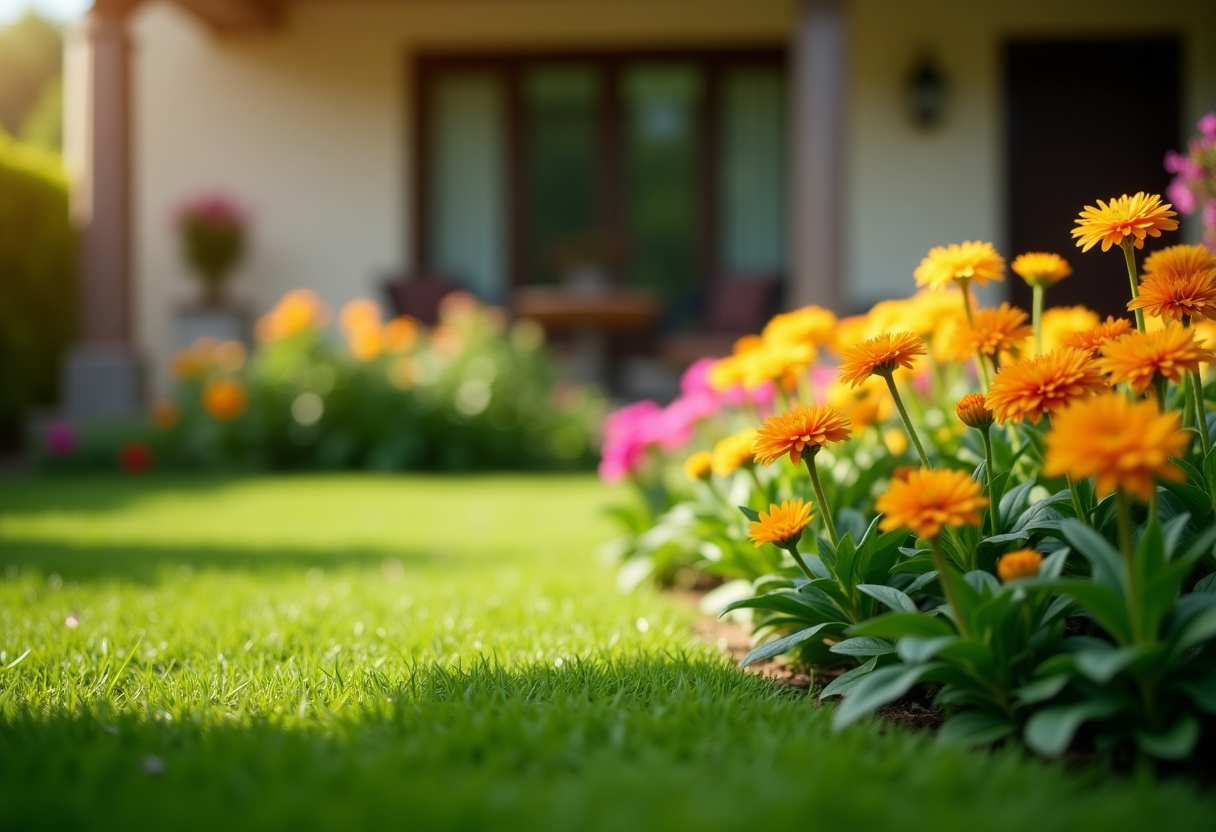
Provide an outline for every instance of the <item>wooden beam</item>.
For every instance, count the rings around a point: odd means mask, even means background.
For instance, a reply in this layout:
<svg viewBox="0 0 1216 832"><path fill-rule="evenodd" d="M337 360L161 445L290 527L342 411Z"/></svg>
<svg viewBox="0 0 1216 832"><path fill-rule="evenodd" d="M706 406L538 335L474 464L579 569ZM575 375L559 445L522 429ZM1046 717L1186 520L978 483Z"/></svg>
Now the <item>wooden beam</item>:
<svg viewBox="0 0 1216 832"><path fill-rule="evenodd" d="M280 27L283 20L280 0L176 0L177 4L192 13L217 33L272 31Z"/></svg>

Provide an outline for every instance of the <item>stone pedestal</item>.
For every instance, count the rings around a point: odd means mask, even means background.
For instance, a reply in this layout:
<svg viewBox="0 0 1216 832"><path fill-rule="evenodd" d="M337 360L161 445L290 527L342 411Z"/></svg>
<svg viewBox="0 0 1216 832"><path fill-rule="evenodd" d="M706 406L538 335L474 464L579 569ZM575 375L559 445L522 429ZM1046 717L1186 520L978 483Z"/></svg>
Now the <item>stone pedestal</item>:
<svg viewBox="0 0 1216 832"><path fill-rule="evenodd" d="M120 343L82 343L74 346L66 359L63 377L64 415L74 423L135 416L142 413L144 408L143 367L138 357L128 345Z"/></svg>
<svg viewBox="0 0 1216 832"><path fill-rule="evenodd" d="M228 307L200 307L183 308L176 313L174 325L174 346L178 349L183 349L192 345L197 339L207 337L218 341L235 340L249 346L251 331L249 316L242 310Z"/></svg>

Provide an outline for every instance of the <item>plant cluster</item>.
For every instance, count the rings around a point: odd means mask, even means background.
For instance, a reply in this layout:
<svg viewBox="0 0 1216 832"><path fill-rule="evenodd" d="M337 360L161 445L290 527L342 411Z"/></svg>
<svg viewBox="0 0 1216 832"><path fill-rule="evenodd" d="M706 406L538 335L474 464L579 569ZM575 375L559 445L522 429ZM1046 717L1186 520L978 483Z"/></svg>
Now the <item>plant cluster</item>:
<svg viewBox="0 0 1216 832"><path fill-rule="evenodd" d="M256 325L259 346L250 353L240 342L202 339L175 357L176 396L155 403L146 424L97 428L80 434L64 424L53 425L46 435L45 461L53 468L115 466L134 474L152 467L241 470L337 469L408 470L541 469L586 467L593 461L593 432L603 410L597 393L559 383L544 350L543 332L535 322L523 318L509 326L501 310L481 306L470 296L456 292L443 300L440 323L430 330L407 316L383 322L377 305L365 299L344 306L337 320L342 339L328 337L329 310L307 289L292 291Z"/></svg>
<svg viewBox="0 0 1216 832"><path fill-rule="evenodd" d="M217 194L208 194L191 199L179 209L176 220L184 258L191 269L204 284L204 303L213 307L221 302L221 289L226 278L239 262L245 251L248 219L243 209L227 197Z"/></svg>
<svg viewBox="0 0 1216 832"><path fill-rule="evenodd" d="M1216 110L1201 117L1197 126L1201 136L1191 139L1186 155L1171 151L1166 154L1165 168L1176 176L1166 191L1168 197L1181 213L1189 215L1200 211L1205 231L1205 242L1216 247Z"/></svg>
<svg viewBox="0 0 1216 832"><path fill-rule="evenodd" d="M1072 271L1057 253L1023 253L1010 267L1034 289L1032 315L1009 305L977 309L971 285L1002 280L1006 262L989 243L971 242L932 249L914 273L921 290L908 300L881 302L865 315L840 320L816 306L777 316L759 335L741 339L732 356L694 368L706 385L697 408L689 404L693 389L667 409L639 404L607 423L606 475L631 478L648 497L644 508L619 512L632 526L616 545L628 577L718 576L740 594L724 611L749 610L759 643L744 664L786 653L811 666L844 668L818 695L841 699L833 721L840 728L924 685L947 715L938 739L970 746L1017 739L1046 757L1077 747L1115 756L1186 760L1216 725L1216 455L1212 451L1211 389L1200 375L1215 357L1216 256L1201 246L1173 245L1135 263L1145 238L1176 229L1175 213L1156 196L1140 193L1085 207L1072 234L1083 251L1118 249L1128 270L1135 320L1098 317L1085 308L1043 309L1043 293ZM835 353L834 368L816 363L822 351Z"/></svg>

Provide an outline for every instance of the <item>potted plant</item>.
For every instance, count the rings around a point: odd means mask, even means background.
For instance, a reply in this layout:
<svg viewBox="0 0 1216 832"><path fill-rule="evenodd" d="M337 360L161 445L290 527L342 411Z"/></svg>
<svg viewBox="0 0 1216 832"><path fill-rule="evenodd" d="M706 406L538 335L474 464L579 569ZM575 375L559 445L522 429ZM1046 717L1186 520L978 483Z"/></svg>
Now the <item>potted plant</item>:
<svg viewBox="0 0 1216 832"><path fill-rule="evenodd" d="M202 306L215 308L223 306L223 285L243 255L245 250L247 218L243 209L227 197L219 194L206 194L188 201L179 211L177 223L183 255L192 272L203 282Z"/></svg>

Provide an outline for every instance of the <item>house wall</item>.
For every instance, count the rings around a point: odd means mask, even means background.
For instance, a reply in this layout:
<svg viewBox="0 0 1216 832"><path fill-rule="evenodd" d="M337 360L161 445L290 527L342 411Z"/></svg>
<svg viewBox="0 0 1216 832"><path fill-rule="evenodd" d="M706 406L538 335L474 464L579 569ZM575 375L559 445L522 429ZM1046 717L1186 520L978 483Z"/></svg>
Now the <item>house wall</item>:
<svg viewBox="0 0 1216 832"><path fill-rule="evenodd" d="M792 34L799 0L474 0L399 3L366 0L290 5L285 28L265 34L216 36L172 3L148 0L132 19L135 182L135 272L139 345L153 360L152 387L163 392L173 343L172 311L195 292L179 257L171 224L174 206L202 190L223 190L249 205L254 221L254 245L233 286L233 294L259 315L290 288L311 287L335 307L356 296L378 296L381 278L411 262L414 243L406 195L410 192L407 55L416 50L498 50L526 47L783 44ZM850 76L845 218L845 297L852 308L912 290L911 272L931 245L980 238L1003 246L1001 45L1006 37L1178 32L1185 43L1185 135L1203 112L1216 106L1216 2L1187 0L1149 7L1138 0L1020 0L1016 3L939 0L850 0ZM952 81L948 121L936 132L920 134L907 123L901 100L902 84L916 54L929 47ZM1118 83L1119 72L1144 71L1131 61L1092 79L1060 79L1083 94L1087 83Z"/></svg>

